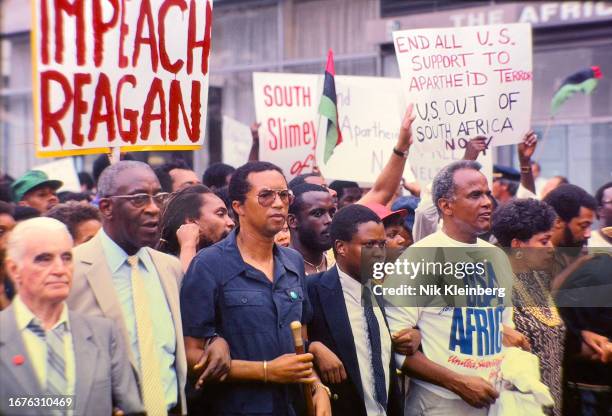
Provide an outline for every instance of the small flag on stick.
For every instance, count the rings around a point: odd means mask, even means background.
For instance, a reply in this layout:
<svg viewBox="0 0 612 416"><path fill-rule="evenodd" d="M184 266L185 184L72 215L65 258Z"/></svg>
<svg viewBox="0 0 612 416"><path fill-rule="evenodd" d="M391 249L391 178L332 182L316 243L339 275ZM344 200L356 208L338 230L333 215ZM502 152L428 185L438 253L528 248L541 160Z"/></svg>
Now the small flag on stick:
<svg viewBox="0 0 612 416"><path fill-rule="evenodd" d="M566 78L554 95L551 104L551 114L554 115L565 102L575 94L578 92L582 92L586 94L591 94L597 85L598 79L602 77L602 73L598 65L593 67L577 72Z"/></svg>
<svg viewBox="0 0 612 416"><path fill-rule="evenodd" d="M333 153L334 149L342 142L342 137L338 122L337 99L335 85L335 72L333 58L333 52L330 48L328 52L328 58L325 71L323 92L318 110L319 114L328 119L325 134L324 163L327 163Z"/></svg>

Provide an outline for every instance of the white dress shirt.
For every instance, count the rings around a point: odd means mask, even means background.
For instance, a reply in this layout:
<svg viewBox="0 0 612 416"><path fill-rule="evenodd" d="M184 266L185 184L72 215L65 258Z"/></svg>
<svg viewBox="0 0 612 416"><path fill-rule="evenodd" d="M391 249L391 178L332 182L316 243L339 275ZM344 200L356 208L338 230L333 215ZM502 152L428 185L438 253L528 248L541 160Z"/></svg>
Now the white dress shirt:
<svg viewBox="0 0 612 416"><path fill-rule="evenodd" d="M47 376L47 343L27 327L35 316L17 295L13 301L13 305L18 329L22 336L27 351L27 355L26 359L30 360L33 368L42 390L46 392ZM67 330L64 336L64 348L65 374L67 382L67 388L66 395L74 395L75 381L76 376L74 348L72 339L67 307L64 303L62 312L58 321L51 329L53 329L66 322Z"/></svg>
<svg viewBox="0 0 612 416"><path fill-rule="evenodd" d="M364 395L364 399L367 415L372 416L387 415L385 410L376 399L374 372L372 364L372 355L364 309L361 302L362 284L349 276L338 267L338 272L354 341L356 349L358 363ZM390 334L386 326L381 309L373 304L374 313L378 322L381 341L382 362L385 376L385 382L388 395L390 381L389 368L392 344Z"/></svg>

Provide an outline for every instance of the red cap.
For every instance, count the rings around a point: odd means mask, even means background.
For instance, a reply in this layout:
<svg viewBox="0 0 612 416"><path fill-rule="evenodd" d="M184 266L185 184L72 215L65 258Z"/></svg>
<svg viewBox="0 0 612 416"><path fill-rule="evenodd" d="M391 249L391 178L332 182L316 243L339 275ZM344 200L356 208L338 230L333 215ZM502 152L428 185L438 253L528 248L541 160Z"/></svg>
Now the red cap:
<svg viewBox="0 0 612 416"><path fill-rule="evenodd" d="M406 217L408 213L407 209L403 209L392 211L386 206L381 204L375 203L368 203L363 205L375 212L383 222L387 218L393 215L398 214L402 219Z"/></svg>

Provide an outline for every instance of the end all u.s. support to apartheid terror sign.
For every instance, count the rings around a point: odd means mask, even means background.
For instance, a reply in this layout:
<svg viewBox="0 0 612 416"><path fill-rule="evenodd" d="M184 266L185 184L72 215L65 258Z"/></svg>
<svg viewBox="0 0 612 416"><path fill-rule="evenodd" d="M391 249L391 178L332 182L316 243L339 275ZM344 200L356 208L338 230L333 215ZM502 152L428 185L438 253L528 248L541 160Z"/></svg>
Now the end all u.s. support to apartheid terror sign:
<svg viewBox="0 0 612 416"><path fill-rule="evenodd" d="M211 46L212 0L71 0L32 0L33 97L37 157L49 157L108 152L110 147L125 150L192 150L201 147L205 132L209 75L209 58Z"/></svg>
<svg viewBox="0 0 612 416"><path fill-rule="evenodd" d="M519 143L530 128L532 97L532 48L531 25L523 23L498 25L453 28L419 29L393 32L394 44L402 81L402 88L407 101L415 104L416 117L413 127L416 147L429 151L464 149L469 139L479 136L486 136L488 147Z"/></svg>

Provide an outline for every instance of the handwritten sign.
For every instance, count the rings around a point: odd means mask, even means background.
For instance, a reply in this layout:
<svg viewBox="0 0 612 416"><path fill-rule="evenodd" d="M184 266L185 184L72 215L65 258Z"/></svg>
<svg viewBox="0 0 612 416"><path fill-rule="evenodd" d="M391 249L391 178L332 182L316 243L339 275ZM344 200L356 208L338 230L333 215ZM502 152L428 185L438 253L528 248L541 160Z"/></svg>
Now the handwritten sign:
<svg viewBox="0 0 612 416"><path fill-rule="evenodd" d="M229 164L230 166L237 167L247 163L252 143L252 137L250 127L228 116L223 116L222 133L222 157L223 163Z"/></svg>
<svg viewBox="0 0 612 416"><path fill-rule="evenodd" d="M171 2L159 0L119 1L83 0L70 2L62 1L34 0L33 5L33 60L35 128L38 157L107 152L110 147L120 147L124 150L186 150L200 148L204 136L208 91L209 56L211 45L212 0L180 0Z"/></svg>
<svg viewBox="0 0 612 416"><path fill-rule="evenodd" d="M302 173L310 172L315 164L316 132L318 116L317 108L321 94L321 85L322 76L306 74L260 73L253 73L253 82L256 116L261 125L259 130L260 144L259 158L276 164L281 167L288 180Z"/></svg>
<svg viewBox="0 0 612 416"><path fill-rule="evenodd" d="M339 123L344 141L336 147L328 163L324 163L323 155L325 144L323 139L317 144L317 159L322 174L329 180L348 180L355 181L365 186L373 184L390 157L397 140L402 118L406 109L405 101L401 89L400 79L385 78L346 76L336 76L337 101L339 116ZM415 179L407 162L403 177L410 182ZM319 131L325 131L325 119L323 121Z"/></svg>
<svg viewBox="0 0 612 416"><path fill-rule="evenodd" d="M435 176L442 168L451 163L462 159L465 152L464 149L449 149L441 148L437 150L427 150L423 149L418 146L412 146L409 155L409 162L417 182L423 187L425 187L432 183ZM492 185L493 157L492 159L493 149L489 148L484 153L480 153L477 160L482 166L481 171L487 178L489 187L493 186Z"/></svg>
<svg viewBox="0 0 612 416"><path fill-rule="evenodd" d="M499 25L455 28L412 30L392 32L406 101L415 103L416 119L414 125L416 147L436 152L443 147L449 150L463 149L469 139L479 136L486 136L490 147L520 142L524 134L529 130L532 100L532 49L531 28L529 24L507 24Z"/></svg>

